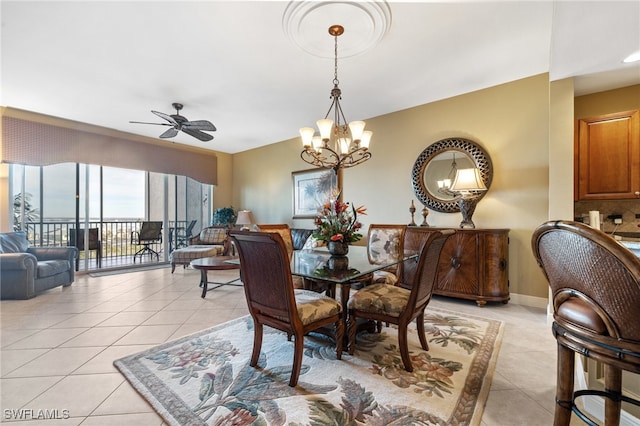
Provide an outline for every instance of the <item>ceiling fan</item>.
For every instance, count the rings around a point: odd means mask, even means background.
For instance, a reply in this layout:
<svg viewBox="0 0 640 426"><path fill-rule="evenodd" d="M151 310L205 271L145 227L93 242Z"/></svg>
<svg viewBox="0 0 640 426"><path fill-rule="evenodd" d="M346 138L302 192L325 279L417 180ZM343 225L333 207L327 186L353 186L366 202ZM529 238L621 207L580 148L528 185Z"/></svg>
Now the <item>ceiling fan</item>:
<svg viewBox="0 0 640 426"><path fill-rule="evenodd" d="M213 139L213 136L203 131L216 131L216 127L209 121L205 120L200 120L190 121L185 117L180 115L180 111L183 107L183 104L179 103L172 103L172 105L176 110L176 114L169 115L164 113L152 110L151 112L167 121L167 123L155 123L132 121L129 123L160 125L172 127L159 136L161 138L171 138L176 136L180 130L202 141L209 141Z"/></svg>

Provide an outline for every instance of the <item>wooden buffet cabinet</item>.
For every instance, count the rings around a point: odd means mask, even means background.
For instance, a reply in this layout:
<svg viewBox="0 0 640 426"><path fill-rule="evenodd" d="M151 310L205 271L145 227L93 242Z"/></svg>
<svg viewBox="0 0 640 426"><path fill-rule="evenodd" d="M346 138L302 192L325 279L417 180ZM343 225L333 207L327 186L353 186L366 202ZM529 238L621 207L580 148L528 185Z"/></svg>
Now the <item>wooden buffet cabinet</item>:
<svg viewBox="0 0 640 426"><path fill-rule="evenodd" d="M509 299L508 262L508 246L509 242L508 229L466 229L456 229L456 233L449 238L444 247L439 260L437 284L434 294L464 299L475 300L479 306L483 306L488 302L498 302L507 303ZM449 228L427 228L431 230L451 229Z"/></svg>

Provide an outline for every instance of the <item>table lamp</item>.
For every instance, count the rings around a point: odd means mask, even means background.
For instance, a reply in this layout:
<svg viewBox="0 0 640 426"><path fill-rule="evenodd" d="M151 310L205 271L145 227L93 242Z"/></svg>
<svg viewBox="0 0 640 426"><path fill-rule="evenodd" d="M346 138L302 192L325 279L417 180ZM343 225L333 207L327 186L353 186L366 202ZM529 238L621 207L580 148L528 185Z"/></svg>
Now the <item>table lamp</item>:
<svg viewBox="0 0 640 426"><path fill-rule="evenodd" d="M472 216L475 210L478 200L477 193L483 191L487 190L478 168L470 168L466 169L458 169L453 183L450 189L459 194L458 205L463 217L460 228L468 227L475 228L475 225L472 220Z"/></svg>
<svg viewBox="0 0 640 426"><path fill-rule="evenodd" d="M236 225L240 225L242 231L246 231L250 230L250 225L254 224L254 219L251 211L249 210L239 210L237 216Z"/></svg>

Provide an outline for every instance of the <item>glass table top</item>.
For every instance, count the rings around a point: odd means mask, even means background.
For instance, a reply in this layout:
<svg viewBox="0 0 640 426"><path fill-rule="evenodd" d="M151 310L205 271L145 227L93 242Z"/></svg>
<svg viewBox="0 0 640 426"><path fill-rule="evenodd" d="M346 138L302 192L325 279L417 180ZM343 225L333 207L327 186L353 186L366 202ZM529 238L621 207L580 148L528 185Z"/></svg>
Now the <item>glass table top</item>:
<svg viewBox="0 0 640 426"><path fill-rule="evenodd" d="M368 257L367 248L363 246L350 246L347 256L332 256L325 247L308 250L300 250L294 251L291 262L291 270L292 274L313 279L342 283L350 281L378 270L383 269L409 259L417 257L417 252L407 252L403 259L382 264L371 264Z"/></svg>

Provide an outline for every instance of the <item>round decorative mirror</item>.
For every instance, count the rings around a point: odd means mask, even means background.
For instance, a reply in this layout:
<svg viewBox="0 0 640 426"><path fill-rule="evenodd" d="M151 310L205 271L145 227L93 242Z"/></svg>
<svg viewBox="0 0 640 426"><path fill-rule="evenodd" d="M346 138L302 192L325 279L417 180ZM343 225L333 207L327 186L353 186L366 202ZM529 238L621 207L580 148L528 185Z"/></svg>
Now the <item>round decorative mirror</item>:
<svg viewBox="0 0 640 426"><path fill-rule="evenodd" d="M450 138L438 141L427 147L418 157L413 167L411 177L414 191L419 201L427 207L435 211L449 213L459 212L458 200L460 195L448 189L455 178L457 169L478 168L485 186L489 189L493 175L492 164L489 156L485 150L473 141L461 138ZM477 199L483 198L487 191L477 194Z"/></svg>

